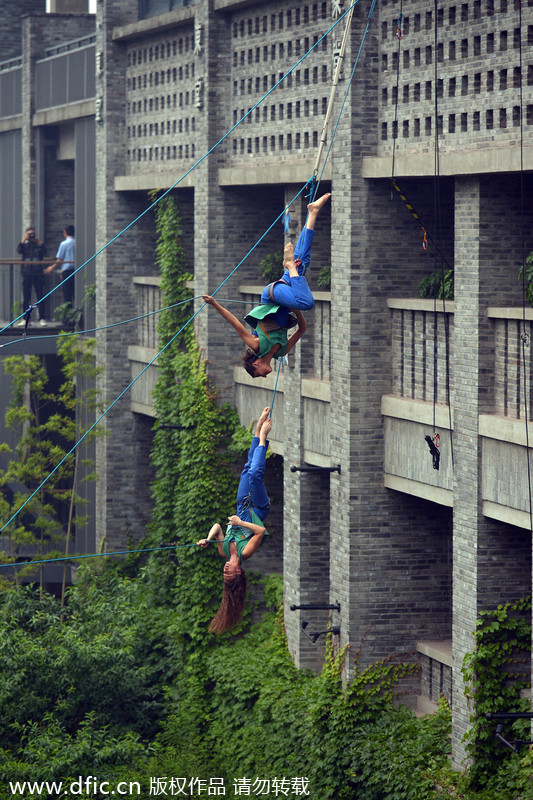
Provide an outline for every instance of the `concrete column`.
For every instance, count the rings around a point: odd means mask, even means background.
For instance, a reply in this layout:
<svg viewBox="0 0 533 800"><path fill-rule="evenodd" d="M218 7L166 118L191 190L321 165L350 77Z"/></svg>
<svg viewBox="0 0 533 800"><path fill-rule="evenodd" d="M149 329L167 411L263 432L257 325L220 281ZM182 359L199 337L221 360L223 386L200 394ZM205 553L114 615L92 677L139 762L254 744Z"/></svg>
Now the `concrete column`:
<svg viewBox="0 0 533 800"><path fill-rule="evenodd" d="M363 157L376 155L379 129L376 109L378 105L378 44L374 36L367 37L332 150L332 297L331 464L341 464L341 474L331 474L330 602L340 602L341 646L349 642L354 649L365 638L360 658L362 665L415 646L419 638L448 638L450 626L449 587L446 575L449 515L437 505L425 504L384 487L383 474L384 443L381 396L391 391L392 372L391 319L386 300L400 290L403 296L415 296L418 280L434 268L422 246L420 228L393 192L388 181L372 182L361 178ZM346 62L354 59L366 21L367 7L356 7L354 32ZM419 443L420 458L431 472L433 466L423 435ZM434 225L426 191L424 210L426 225ZM347 661L347 678L352 676L353 662Z"/></svg>
<svg viewBox="0 0 533 800"><path fill-rule="evenodd" d="M519 255L521 241L518 178L456 177L455 206L455 286L454 338L459 345L454 348L454 405L455 409L454 456L453 631L453 717L452 754L456 764L460 765L466 755L461 739L469 726L469 717L473 710L466 702L461 671L464 655L474 650L476 621L481 610L516 600L530 592L531 565L528 536L483 516L483 471L494 467L489 462L483 463L483 442L478 433L478 414L494 412L494 335L492 325L486 314L487 305L493 304L496 286L503 304L518 301L515 254ZM526 453L523 470L527 470ZM507 213L501 214L505 205Z"/></svg>
<svg viewBox="0 0 533 800"><path fill-rule="evenodd" d="M98 4L96 49L102 59L103 69L97 78L96 95L96 143L97 163L96 186L96 247L101 248L151 204L146 193L117 193L113 187L116 174L125 174L125 148L121 140L124 130L125 108L125 77L126 55L125 46L112 40L114 26L136 20L136 6L128 0L114 0ZM104 539L108 549L122 548L129 540L137 541L144 533L150 510L150 482L152 473L150 465L151 421L130 411L130 396L127 392L99 424L106 434L97 440L97 545ZM155 274L155 234L152 212L146 215L97 258L96 269L97 296L96 325L101 326L136 315L133 279L135 275ZM132 379L131 368L127 356L128 346L131 342L131 329L124 326L97 333L97 360L105 369L98 381L102 399L107 406L123 391Z"/></svg>
<svg viewBox="0 0 533 800"><path fill-rule="evenodd" d="M34 79L35 61L44 56L45 43L42 28L42 16L32 17L28 16L22 22L23 39L22 44L22 127L21 150L22 174L22 220L24 229L31 225L35 225L36 209L36 199L35 195L37 158L35 134L32 123L33 116L35 109L35 90ZM44 238L44 231L38 231L38 235Z"/></svg>

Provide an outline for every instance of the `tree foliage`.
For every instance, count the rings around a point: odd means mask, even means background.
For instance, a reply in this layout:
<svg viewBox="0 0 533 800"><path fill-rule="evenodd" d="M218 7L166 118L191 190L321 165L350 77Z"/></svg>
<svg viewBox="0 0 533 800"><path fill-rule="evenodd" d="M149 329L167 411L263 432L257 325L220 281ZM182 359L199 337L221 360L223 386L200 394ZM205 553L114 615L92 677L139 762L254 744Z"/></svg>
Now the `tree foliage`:
<svg viewBox="0 0 533 800"><path fill-rule="evenodd" d="M84 515L72 516L70 509L76 506L80 512L85 501L78 493L76 460L81 459L86 469L85 480L94 479L91 460L86 454L86 447L98 432L92 432L87 436L79 451L69 452L82 435L81 420L94 412L97 400L94 382L97 371L94 361L95 340L66 337L57 347L61 365L60 384L50 380L41 357L36 355L12 356L3 360L5 372L11 377L12 397L5 416L6 427L19 436L13 453L6 444L0 446L2 451L11 453L6 469L0 471L0 518L6 521L14 517L3 533L9 549L0 554L1 561L14 561L19 553L38 553L39 558L61 554L52 548L65 538L66 527L86 522ZM27 567L16 571L16 580L35 574L35 568Z"/></svg>

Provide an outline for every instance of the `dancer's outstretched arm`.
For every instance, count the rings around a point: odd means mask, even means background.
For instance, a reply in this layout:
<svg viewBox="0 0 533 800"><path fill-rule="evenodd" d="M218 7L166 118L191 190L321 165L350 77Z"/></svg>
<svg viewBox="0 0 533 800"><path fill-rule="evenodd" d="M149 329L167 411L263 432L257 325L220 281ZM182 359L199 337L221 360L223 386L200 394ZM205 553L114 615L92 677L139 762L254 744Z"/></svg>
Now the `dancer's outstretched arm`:
<svg viewBox="0 0 533 800"><path fill-rule="evenodd" d="M258 337L252 335L245 327L235 316L212 297L208 295L203 295L203 300L208 304L213 306L218 312L236 331L240 337L249 348L255 352L257 352L259 348L259 342Z"/></svg>

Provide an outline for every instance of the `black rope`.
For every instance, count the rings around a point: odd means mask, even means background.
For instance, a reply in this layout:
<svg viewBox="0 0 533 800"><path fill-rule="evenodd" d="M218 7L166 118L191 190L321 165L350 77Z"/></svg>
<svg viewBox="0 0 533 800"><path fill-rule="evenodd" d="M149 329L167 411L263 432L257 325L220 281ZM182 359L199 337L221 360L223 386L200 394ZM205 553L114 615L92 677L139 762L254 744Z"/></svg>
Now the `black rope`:
<svg viewBox="0 0 533 800"><path fill-rule="evenodd" d="M392 133L393 137L393 146L391 175L391 179L394 185L395 171L396 141L398 136L398 112L399 90L400 63L403 13L403 0L401 0L399 14L397 19L396 34L398 41L396 73L396 92L393 127ZM393 193L391 188L391 201L393 198Z"/></svg>
<svg viewBox="0 0 533 800"><path fill-rule="evenodd" d="M529 345L530 338L526 323L526 265L525 242L525 200L523 146L523 64L522 41L522 0L519 0L519 71L520 79L519 83L520 133L520 202L521 236L522 286L522 319L521 350L523 370L525 431L526 437L526 452L528 485L530 528L533 535L533 503L531 469L530 458L528 401L532 398L529 388L531 377L528 382L526 355L526 349Z"/></svg>

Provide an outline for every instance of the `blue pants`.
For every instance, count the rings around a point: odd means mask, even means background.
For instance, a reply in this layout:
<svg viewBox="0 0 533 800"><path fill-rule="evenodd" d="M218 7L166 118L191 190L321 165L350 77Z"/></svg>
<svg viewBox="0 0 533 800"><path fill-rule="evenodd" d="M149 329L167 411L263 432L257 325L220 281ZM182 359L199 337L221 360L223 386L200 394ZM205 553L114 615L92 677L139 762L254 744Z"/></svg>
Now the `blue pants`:
<svg viewBox="0 0 533 800"><path fill-rule="evenodd" d="M302 262L298 269L299 277L291 277L287 269L284 273L282 279L286 283L276 283L273 289L273 298L276 303L286 308L302 310L311 310L314 306L315 302L306 280L305 275L310 262L311 248L314 236L314 231L304 227L300 234L295 250L295 258ZM272 302L265 288L261 297L261 303Z"/></svg>
<svg viewBox="0 0 533 800"><path fill-rule="evenodd" d="M242 471L237 494L237 515L244 521L251 522L251 508L262 522L270 512L270 501L264 483L264 474L268 441L265 446L259 444L259 437L254 437L251 444L247 461Z"/></svg>

